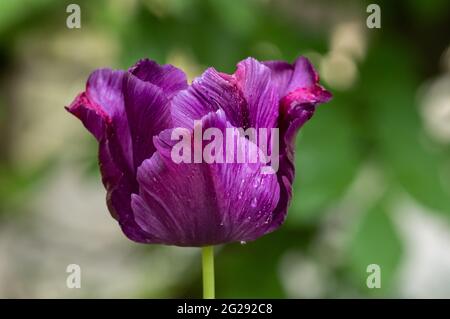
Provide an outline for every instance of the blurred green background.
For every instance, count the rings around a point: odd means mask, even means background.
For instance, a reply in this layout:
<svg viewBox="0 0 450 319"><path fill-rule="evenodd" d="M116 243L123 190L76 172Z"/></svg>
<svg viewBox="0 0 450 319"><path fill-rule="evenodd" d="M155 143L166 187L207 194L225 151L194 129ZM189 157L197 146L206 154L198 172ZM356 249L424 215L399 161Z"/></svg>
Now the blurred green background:
<svg viewBox="0 0 450 319"><path fill-rule="evenodd" d="M297 141L297 172L293 201L286 224L275 232L247 245L230 244L216 249L217 297L329 298L362 297L450 297L450 2L446 0L376 1L381 8L381 29L366 28L367 6L371 1L219 0L153 0L75 1L81 7L81 29L68 29L66 7L74 1L38 0L1 0L0 8L0 297L36 298L51 297L202 297L199 249L139 245L126 240L107 211L97 165L96 142L64 108L84 87L89 72L98 67L127 68L140 58L147 57L185 69L191 81L209 65L230 74L239 60L251 55L259 60L280 59L292 61L300 54L309 57L320 73L322 82L334 95L332 102L320 107L313 119L302 130ZM82 289L66 288L66 266L73 262L82 268ZM381 265L381 289L368 289L366 283L368 264Z"/></svg>

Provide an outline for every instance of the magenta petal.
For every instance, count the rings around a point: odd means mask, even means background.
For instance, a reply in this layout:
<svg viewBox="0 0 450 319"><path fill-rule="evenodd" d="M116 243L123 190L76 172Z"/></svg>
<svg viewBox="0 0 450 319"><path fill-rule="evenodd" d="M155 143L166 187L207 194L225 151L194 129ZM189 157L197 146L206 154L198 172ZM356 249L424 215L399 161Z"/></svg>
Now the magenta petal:
<svg viewBox="0 0 450 319"><path fill-rule="evenodd" d="M134 172L143 160L151 156L155 150L152 139L156 135L162 130L171 126L170 112L168 108L168 99L162 90L149 82L145 82L125 71L115 71L103 69L92 73L88 80L86 91L77 97L68 109L72 113L81 119L85 125L98 139L107 138L109 142L110 153L114 160L115 164L119 166L121 171L127 171Z"/></svg>
<svg viewBox="0 0 450 319"><path fill-rule="evenodd" d="M132 207L137 223L159 243L183 246L199 246L217 244L233 241L247 241L254 240L268 231L272 217L272 212L277 204L279 195L279 188L276 175L261 175L261 164L216 164L201 163L197 164L174 163L170 157L171 145L170 134L161 134L155 141L158 150L151 159L145 161L138 169L139 194L132 197ZM203 129L213 127L224 129L228 126L223 110L202 117ZM246 138L243 143L250 143Z"/></svg>
<svg viewBox="0 0 450 319"><path fill-rule="evenodd" d="M267 61L263 62L266 66L270 68L272 72L272 78L273 84L277 87L280 98L292 91L299 88L312 86L319 81L318 75L311 63L306 57L300 57L292 64L282 61Z"/></svg>
<svg viewBox="0 0 450 319"><path fill-rule="evenodd" d="M124 92L123 96L129 132L132 144L133 166L136 169L143 161L151 156L155 150L153 143L153 136L157 135L163 130L171 126L171 121L170 112L168 106L168 100L161 90L156 86L140 80L130 75L124 83Z"/></svg>
<svg viewBox="0 0 450 319"><path fill-rule="evenodd" d="M83 124L88 130L98 141L102 140L105 134L107 124L110 120L109 116L99 107L94 104L86 97L86 93L84 92L79 94L71 104L71 105L65 108L81 120Z"/></svg>
<svg viewBox="0 0 450 319"><path fill-rule="evenodd" d="M181 90L186 89L188 86L187 82L186 75L183 71L171 65L160 65L154 61L147 59L142 59L129 69L129 72L136 76L140 79L146 82L149 82L161 88L166 95L169 99L176 93Z"/></svg>
<svg viewBox="0 0 450 319"><path fill-rule="evenodd" d="M78 117L99 142L99 160L103 183L107 191L107 201L110 212L119 222L123 231L130 239L139 242L187 246L199 246L253 240L279 227L285 219L292 193L292 185L295 173L294 158L296 133L313 116L316 106L331 99L331 94L318 84L319 78L312 65L306 58L300 57L293 65L280 61L259 62L252 58L241 61L233 75L221 73L211 67L189 87L186 82L186 76L181 70L169 65L161 66L151 60L141 60L127 72L104 69L93 72L89 78L85 92L81 93L67 109ZM176 164L171 158L172 145L171 134L175 127L193 128L194 120L200 120L204 131L208 128L219 128L222 132L229 127L254 128L280 128L279 169L276 174L263 175L261 163L254 164L222 163ZM240 137L244 148L258 149L247 138Z"/></svg>
<svg viewBox="0 0 450 319"><path fill-rule="evenodd" d="M275 87L271 81L271 69L251 57L239 63L235 74L231 75L220 73L212 68L207 69L202 76L194 80L193 84L186 90L179 93L172 99L172 114L175 126L186 127L192 127L193 120L198 120L210 112L214 112L220 109L224 111L231 124L236 127L271 128L275 126L278 115L278 95Z"/></svg>
<svg viewBox="0 0 450 319"><path fill-rule="evenodd" d="M103 182L107 191L108 206L111 213L120 223L126 234L131 238L138 241L142 240L142 230L137 226L131 213L131 194L138 191L136 176L137 167L154 153L153 136L158 135L160 131L171 126L170 113L168 107L168 99L162 90L155 85L141 80L128 72L103 69L93 72L88 81L86 91L76 98L68 109L72 113L77 116L100 142L99 153L99 160Z"/></svg>
<svg viewBox="0 0 450 319"><path fill-rule="evenodd" d="M284 62L276 61L264 62L272 71L272 77L275 82L280 94L279 113L278 125L280 130L280 166L277 174L280 186L280 200L274 212L274 219L271 227L275 229L284 222L292 196L292 185L295 175L295 138L300 128L313 116L316 106L319 104L328 102L332 97L331 93L318 84L319 78L311 63L305 57L299 57L293 65Z"/></svg>
<svg viewBox="0 0 450 319"><path fill-rule="evenodd" d="M201 119L203 116L221 109L226 113L227 117L232 124L237 127L243 127L246 104L241 92L235 84L225 78L213 68L208 68L202 75L194 80L191 86L186 90L178 93L171 101L171 108L174 125L176 127L184 127L188 128L193 126L193 121Z"/></svg>
<svg viewBox="0 0 450 319"><path fill-rule="evenodd" d="M234 74L238 87L240 88L247 103L246 111L248 118L248 123L243 127L264 128L271 128L276 126L276 121L278 117L278 101L279 97L277 93L276 88L271 80L271 70L261 63L252 58L248 58L239 63L236 73Z"/></svg>
<svg viewBox="0 0 450 319"><path fill-rule="evenodd" d="M89 77L86 86L86 91L78 95L67 110L79 118L91 133L100 141L105 136L107 127L116 117L120 117L124 111L122 93L122 88L124 79L127 73L123 71L115 71L107 69L100 69L92 73Z"/></svg>

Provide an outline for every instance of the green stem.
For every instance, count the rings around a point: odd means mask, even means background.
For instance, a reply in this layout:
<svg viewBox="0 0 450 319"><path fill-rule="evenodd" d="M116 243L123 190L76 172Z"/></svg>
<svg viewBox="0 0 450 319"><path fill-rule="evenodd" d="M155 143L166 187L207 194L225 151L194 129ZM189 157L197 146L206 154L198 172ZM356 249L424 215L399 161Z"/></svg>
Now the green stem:
<svg viewBox="0 0 450 319"><path fill-rule="evenodd" d="M202 248L202 259L203 281L203 295L204 299L215 299L214 276L214 250L213 246L206 246Z"/></svg>

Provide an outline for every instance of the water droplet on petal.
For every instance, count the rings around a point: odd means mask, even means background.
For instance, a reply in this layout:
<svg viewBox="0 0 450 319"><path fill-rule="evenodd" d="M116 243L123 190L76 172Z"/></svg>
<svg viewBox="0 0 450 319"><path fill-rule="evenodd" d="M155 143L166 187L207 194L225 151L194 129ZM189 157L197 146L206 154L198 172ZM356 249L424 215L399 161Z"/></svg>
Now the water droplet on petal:
<svg viewBox="0 0 450 319"><path fill-rule="evenodd" d="M254 207L258 206L257 205L257 199L258 198L254 197L251 202L251 206Z"/></svg>
<svg viewBox="0 0 450 319"><path fill-rule="evenodd" d="M152 179L155 183L157 181L156 177L153 177Z"/></svg>
<svg viewBox="0 0 450 319"><path fill-rule="evenodd" d="M243 191L240 191L238 195L238 199L242 199L243 195Z"/></svg>
<svg viewBox="0 0 450 319"><path fill-rule="evenodd" d="M256 188L260 186L261 182L261 178L259 177L258 177L254 180L253 185L253 187Z"/></svg>

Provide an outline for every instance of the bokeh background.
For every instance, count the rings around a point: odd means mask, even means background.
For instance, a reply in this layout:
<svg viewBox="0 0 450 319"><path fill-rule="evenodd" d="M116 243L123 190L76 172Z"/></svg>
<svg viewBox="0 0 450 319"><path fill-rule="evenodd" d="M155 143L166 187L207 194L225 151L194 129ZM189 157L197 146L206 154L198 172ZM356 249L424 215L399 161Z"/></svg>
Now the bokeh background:
<svg viewBox="0 0 450 319"><path fill-rule="evenodd" d="M107 211L97 165L96 143L79 122L63 109L83 87L90 72L97 67L127 68L140 58L147 57L185 69L191 80L211 65L222 71L233 72L237 61L250 55L260 60L281 59L292 61L299 55L308 55L320 73L323 85L334 93L334 101L320 107L313 119L302 130L297 142L297 173L293 201L286 224L275 232L247 245L231 244L216 248L217 297L330 298L371 297L450 297L450 2L446 0L377 1L381 8L381 29L367 29L367 1L225 0L113 0L109 1L1 0L0 8L0 297L16 298L141 297L201 297L200 253L198 249L139 245L127 240ZM73 262L82 268L82 289L66 288L66 266ZM71 1L81 6L81 29L68 29L66 7ZM373 263L381 266L381 289L367 289L367 266Z"/></svg>

